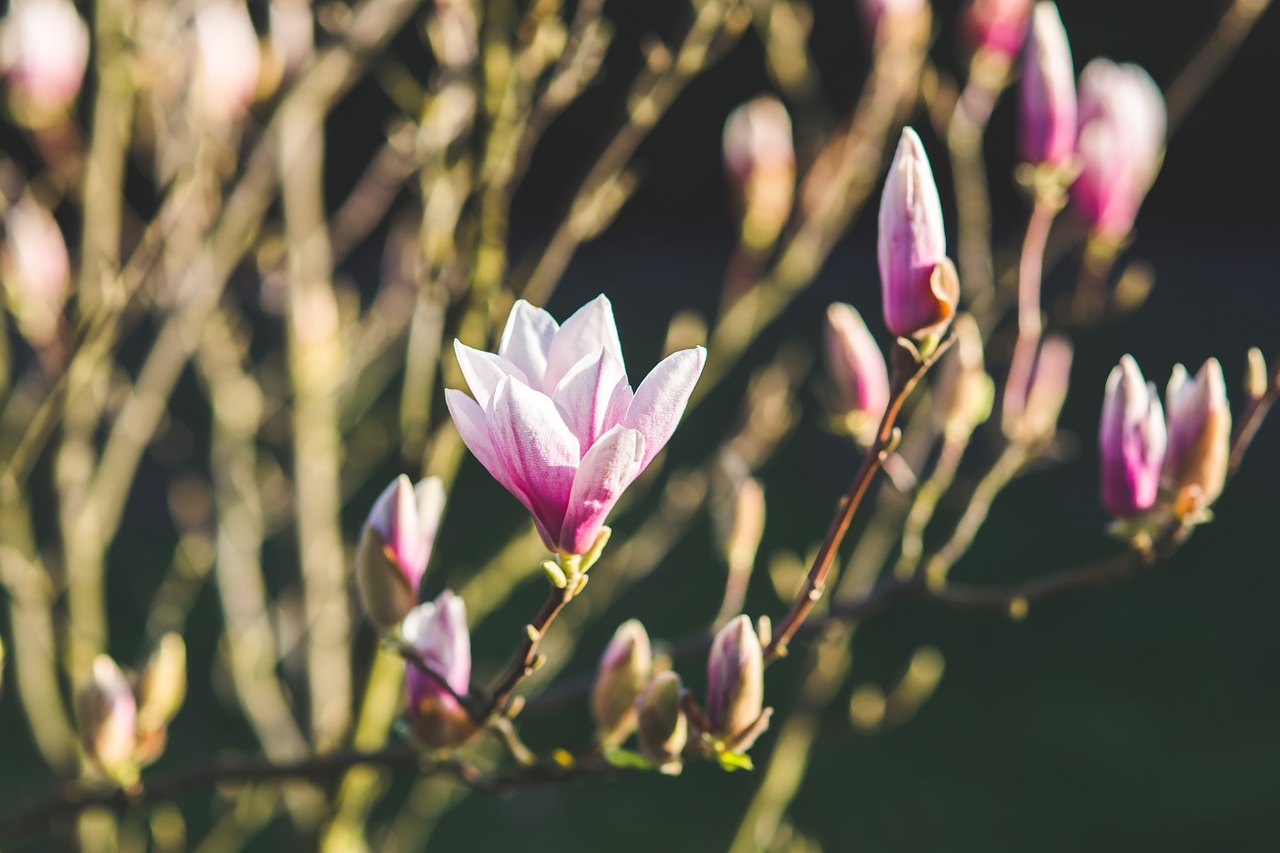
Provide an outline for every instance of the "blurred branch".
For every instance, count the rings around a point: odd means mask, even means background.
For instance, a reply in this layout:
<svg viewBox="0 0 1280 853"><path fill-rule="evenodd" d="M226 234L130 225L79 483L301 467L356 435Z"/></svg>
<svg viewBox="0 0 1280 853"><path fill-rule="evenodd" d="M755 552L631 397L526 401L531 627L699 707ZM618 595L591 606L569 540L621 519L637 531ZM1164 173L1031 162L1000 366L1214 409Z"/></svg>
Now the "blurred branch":
<svg viewBox="0 0 1280 853"><path fill-rule="evenodd" d="M1165 90L1169 135L1180 125L1207 90L1219 76L1258 20L1271 4L1271 0L1234 0L1208 37Z"/></svg>

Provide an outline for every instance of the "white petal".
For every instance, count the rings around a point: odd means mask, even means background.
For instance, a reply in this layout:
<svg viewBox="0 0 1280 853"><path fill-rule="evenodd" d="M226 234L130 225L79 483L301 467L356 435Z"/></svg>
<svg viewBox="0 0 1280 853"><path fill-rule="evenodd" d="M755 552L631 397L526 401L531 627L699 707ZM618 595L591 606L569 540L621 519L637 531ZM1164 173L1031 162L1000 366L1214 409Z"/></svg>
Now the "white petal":
<svg viewBox="0 0 1280 853"><path fill-rule="evenodd" d="M501 337L497 354L524 372L531 387L544 391L543 378L546 371L548 354L553 340L560 327L548 312L521 299L513 306Z"/></svg>
<svg viewBox="0 0 1280 853"><path fill-rule="evenodd" d="M559 382L551 398L559 406L566 423L580 442L581 450L585 453L602 433L617 422L617 414L612 422L607 421L613 398L620 385L628 386L624 366L609 350L601 348L596 354L584 356Z"/></svg>
<svg viewBox="0 0 1280 853"><path fill-rule="evenodd" d="M584 456L574 480L562 528L560 547L570 553L584 554L593 545L606 517L625 489L642 469L641 463L644 455L645 439L639 431L618 425L607 431Z"/></svg>
<svg viewBox="0 0 1280 853"><path fill-rule="evenodd" d="M489 436L503 469L509 473L528 498L527 506L554 540L561 526L576 470L581 457L579 442L567 426L551 398L507 377L497 386L488 415Z"/></svg>
<svg viewBox="0 0 1280 853"><path fill-rule="evenodd" d="M609 350L619 362L625 364L610 302L605 296L600 295L572 315L560 328L550 346L542 388L550 393L575 364L585 356L596 352L602 348Z"/></svg>
<svg viewBox="0 0 1280 853"><path fill-rule="evenodd" d="M706 353L704 348L697 347L672 354L657 365L644 380L636 391L627 413L621 422L623 426L638 430L644 435L645 445L641 470L647 466L668 441L682 415L690 395L703 369Z"/></svg>
<svg viewBox="0 0 1280 853"><path fill-rule="evenodd" d="M507 360L497 355L472 348L455 340L454 347L463 375L473 395L483 408L487 410L494 390L501 379L507 376L513 376L528 385L528 380L523 371Z"/></svg>

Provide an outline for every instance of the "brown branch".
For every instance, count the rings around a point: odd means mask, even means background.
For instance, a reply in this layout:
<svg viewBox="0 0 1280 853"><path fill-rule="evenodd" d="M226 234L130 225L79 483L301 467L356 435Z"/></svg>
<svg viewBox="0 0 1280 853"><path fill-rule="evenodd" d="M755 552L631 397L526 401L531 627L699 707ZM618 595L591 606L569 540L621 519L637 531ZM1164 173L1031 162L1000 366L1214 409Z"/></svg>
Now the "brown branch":
<svg viewBox="0 0 1280 853"><path fill-rule="evenodd" d="M1239 467L1252 441L1270 409L1280 395L1280 354L1277 354L1274 365L1268 379L1267 385L1261 396L1251 399L1244 412L1232 441L1232 446L1228 466L1228 476L1233 475Z"/></svg>
<svg viewBox="0 0 1280 853"><path fill-rule="evenodd" d="M479 716L481 720L486 720L501 711L511 694L521 681L538 667L538 646L551 624L576 591L572 582L564 588L552 588L546 601L532 622L527 625L525 636L511 664L499 680L494 684Z"/></svg>
<svg viewBox="0 0 1280 853"><path fill-rule="evenodd" d="M764 652L765 661L770 662L785 655L788 643L821 596L828 573L855 513L875 476L883 466L885 457L893 449L889 446L895 432L895 423L905 401L918 382L954 341L954 334L949 334L927 358L919 359L901 342L894 353L893 383L890 398L877 435L847 491L839 503L825 537L803 586Z"/></svg>

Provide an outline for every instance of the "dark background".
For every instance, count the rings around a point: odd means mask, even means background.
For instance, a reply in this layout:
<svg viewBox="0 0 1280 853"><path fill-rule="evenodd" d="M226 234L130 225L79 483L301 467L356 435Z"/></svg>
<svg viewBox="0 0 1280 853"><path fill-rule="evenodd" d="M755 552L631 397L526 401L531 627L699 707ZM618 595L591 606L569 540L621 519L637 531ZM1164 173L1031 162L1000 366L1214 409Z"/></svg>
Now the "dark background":
<svg viewBox="0 0 1280 853"><path fill-rule="evenodd" d="M846 688L831 706L793 816L798 828L828 850L1274 850L1280 842L1280 643L1280 564L1274 543L1280 428L1270 422L1207 525L1172 560L1128 582L1035 607L1025 622L918 607L899 607L858 628L852 681L892 684L920 643L935 644L948 664L937 693L910 724L879 736L859 736L848 725ZM1153 262L1157 286L1141 311L1121 323L1075 335L1077 359L1063 425L1077 439L1073 458L1016 482L996 504L990 522L953 576L975 584L1035 576L1114 550L1098 500L1094 434L1105 375L1122 353L1131 352L1159 385L1173 364L1220 357L1236 400L1247 346L1280 356L1277 128L1280 16L1273 8L1172 140L1127 256ZM666 320L683 306L711 310L734 236L719 159L720 129L729 109L768 88L756 35L749 31L733 53L690 87L639 153L646 181L611 230L580 252L548 307L561 318L601 290L613 300L629 362L637 372L656 361ZM433 850L715 851L726 847L761 776L692 765L679 780L634 774L615 781L524 791L508 799L472 797L442 822ZM611 0L605 12L619 24L603 82L553 126L540 148L513 215L514 258L547 236L590 157L604 145L645 33L674 36L686 7L675 0ZM745 363L672 440L672 463L691 460L712 443L749 371L786 339L816 339L824 307L835 298L858 305L884 343L874 251L874 207L868 207L809 289L751 351ZM1060 7L1079 70L1094 55L1139 63L1166 85L1217 20L1225 4L1214 1L1065 0ZM805 422L762 472L771 512L762 555L781 548L802 550L818 538L859 457L824 431L811 393ZM716 607L722 576L705 522L583 641L570 673L590 670L614 624L638 615L656 636L676 638L697 630ZM216 596L206 589L192 616L192 697L174 725L174 744L158 772L203 761L218 743L252 749L252 737L202 678L217 653L209 643L219 621ZM441 543L435 583L484 558L493 533L474 522L517 523L518 509L473 463L466 464ZM113 571L113 614L137 612L172 549L150 524L165 488L155 472L134 496ZM819 2L813 42L832 114L848 111L867 71L866 42L853 1ZM379 140L390 105L374 85L357 88L331 121L331 197L340 199ZM1012 181L1015 106L1006 95L993 117L988 146L999 245L1016 245L1026 212ZM27 752L7 737L0 758L0 803L48 786ZM478 656L502 654L511 644L502 624L517 625L543 596L533 581L475 640ZM535 746L581 746L587 735L584 711L535 726ZM937 2L935 62L955 71L954 2ZM770 669L768 699L785 715L800 666L794 660ZM767 580L758 578L748 603L752 613L782 611ZM408 66L426 67L417 31L406 31L395 45ZM1072 286L1074 257L1046 276L1047 300ZM941 146L925 131L947 211L953 210ZM133 648L141 622L115 617L121 648ZM356 256L350 272L373 285L377 255ZM25 726L10 696L0 703L0 726ZM680 666L692 684L703 680L697 662ZM762 758L774 745L770 734L755 749ZM363 512L350 512L352 535Z"/></svg>

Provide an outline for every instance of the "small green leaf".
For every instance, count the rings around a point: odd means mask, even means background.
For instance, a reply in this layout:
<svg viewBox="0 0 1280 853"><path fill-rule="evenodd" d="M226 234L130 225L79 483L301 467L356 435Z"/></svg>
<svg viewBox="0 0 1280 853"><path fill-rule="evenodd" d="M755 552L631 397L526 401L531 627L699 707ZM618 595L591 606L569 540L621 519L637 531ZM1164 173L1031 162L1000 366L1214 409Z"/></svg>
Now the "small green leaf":
<svg viewBox="0 0 1280 853"><path fill-rule="evenodd" d="M740 770L750 771L754 769L753 763L750 757L746 754L727 751L718 753L717 757L722 768L729 772L734 772Z"/></svg>
<svg viewBox="0 0 1280 853"><path fill-rule="evenodd" d="M654 769L654 765L643 756L636 752L621 748L613 748L606 751L604 755L605 760L614 767L625 769L631 769L650 770Z"/></svg>

